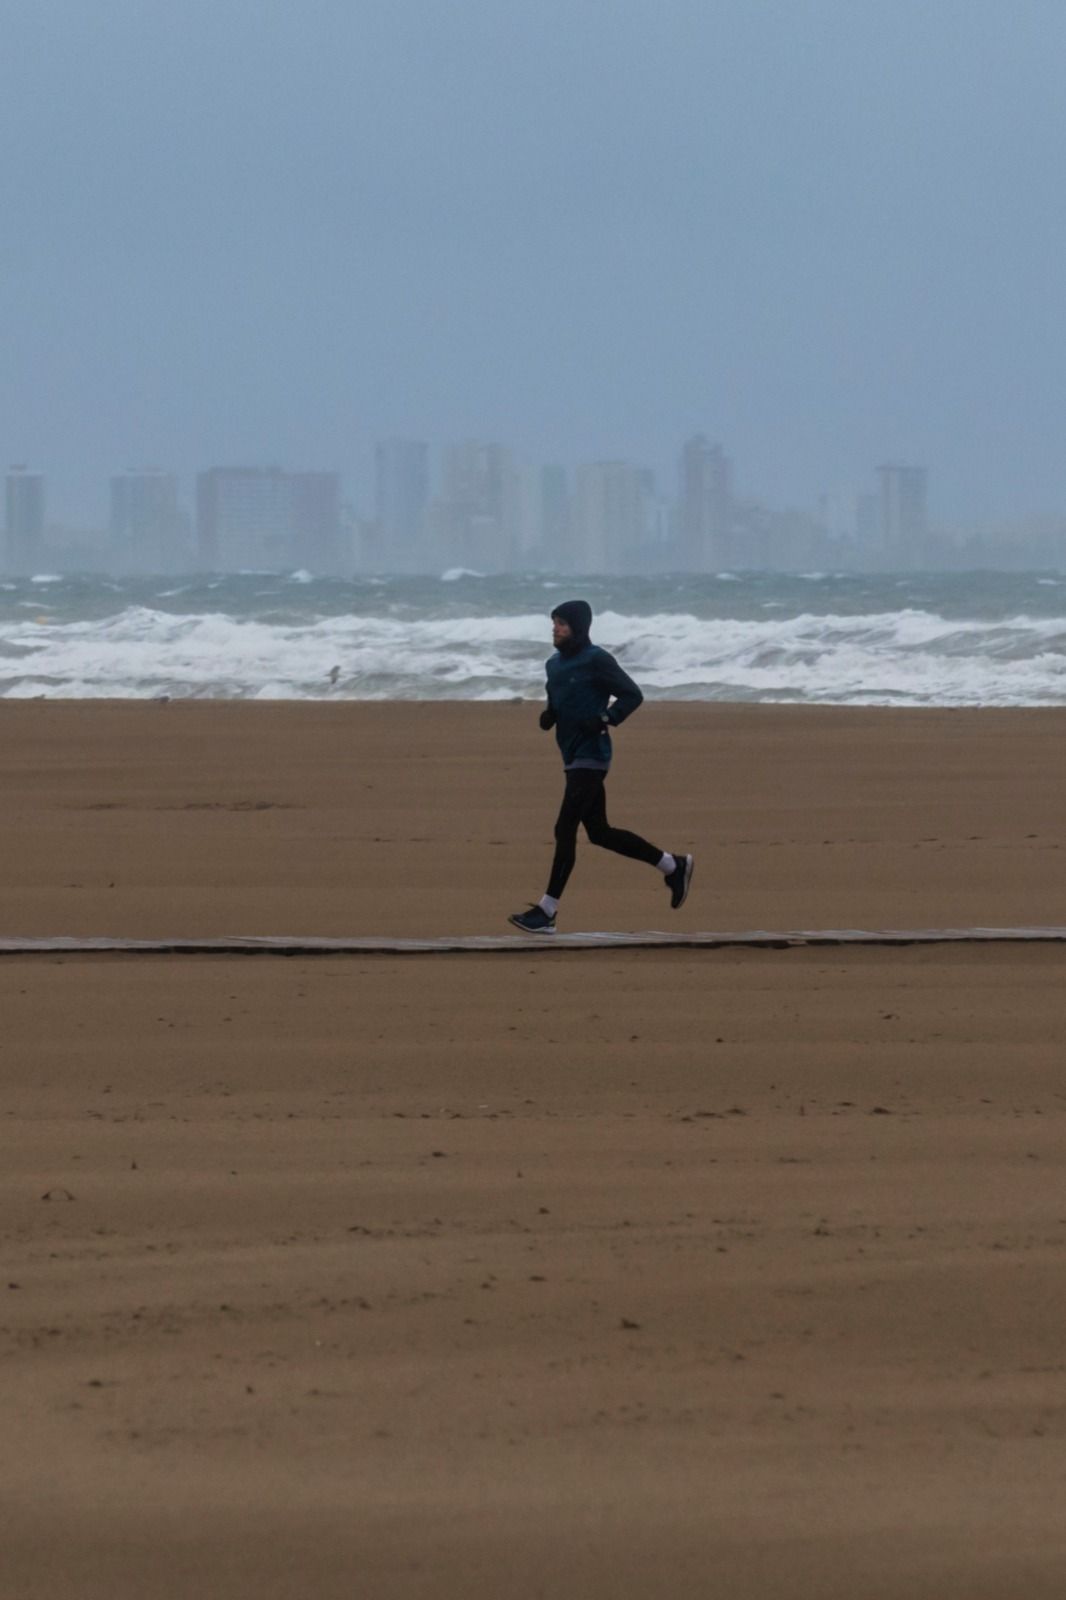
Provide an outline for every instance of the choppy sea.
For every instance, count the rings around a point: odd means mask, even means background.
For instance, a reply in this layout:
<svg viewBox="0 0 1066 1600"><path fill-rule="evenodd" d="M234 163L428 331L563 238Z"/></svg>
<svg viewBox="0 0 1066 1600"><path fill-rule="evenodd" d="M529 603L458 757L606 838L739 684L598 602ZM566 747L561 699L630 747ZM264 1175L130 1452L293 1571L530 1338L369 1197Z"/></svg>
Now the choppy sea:
<svg viewBox="0 0 1066 1600"><path fill-rule="evenodd" d="M457 571L434 578L325 579L299 573L148 579L38 576L0 581L0 697L104 698L407 699L503 700L541 695L552 605L580 594L597 613L593 632L653 698L874 705L1052 705L1066 703L1066 577L1056 573L911 575L771 574L582 579L536 575L492 577Z"/></svg>

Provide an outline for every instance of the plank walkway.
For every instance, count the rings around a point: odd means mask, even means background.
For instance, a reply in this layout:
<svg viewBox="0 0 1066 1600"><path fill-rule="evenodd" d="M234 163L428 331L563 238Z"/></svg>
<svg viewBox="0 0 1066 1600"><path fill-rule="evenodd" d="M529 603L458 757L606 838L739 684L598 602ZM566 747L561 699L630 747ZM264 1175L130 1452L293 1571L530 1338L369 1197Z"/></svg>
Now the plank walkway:
<svg viewBox="0 0 1066 1600"><path fill-rule="evenodd" d="M577 932L551 935L449 936L423 939L368 936L337 938L306 936L238 936L211 938L132 939L70 936L0 939L0 956L59 955L250 955L299 956L334 955L529 954L532 950L555 951L666 948L670 949L769 948L854 945L899 946L956 943L1066 943L1066 927L965 928L898 930L835 929L674 933L651 931L625 933Z"/></svg>

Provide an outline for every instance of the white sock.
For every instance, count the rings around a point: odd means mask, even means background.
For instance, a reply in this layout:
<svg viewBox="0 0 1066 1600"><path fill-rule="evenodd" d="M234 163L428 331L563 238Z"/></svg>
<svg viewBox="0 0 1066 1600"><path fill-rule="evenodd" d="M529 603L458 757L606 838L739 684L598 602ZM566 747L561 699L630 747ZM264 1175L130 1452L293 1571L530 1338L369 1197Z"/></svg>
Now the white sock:
<svg viewBox="0 0 1066 1600"><path fill-rule="evenodd" d="M556 914L559 903L558 899L553 898L545 894L538 903L539 907L546 912L545 913L554 918Z"/></svg>
<svg viewBox="0 0 1066 1600"><path fill-rule="evenodd" d="M658 864L658 868L666 877L676 870L677 863L675 858L672 854L664 852Z"/></svg>

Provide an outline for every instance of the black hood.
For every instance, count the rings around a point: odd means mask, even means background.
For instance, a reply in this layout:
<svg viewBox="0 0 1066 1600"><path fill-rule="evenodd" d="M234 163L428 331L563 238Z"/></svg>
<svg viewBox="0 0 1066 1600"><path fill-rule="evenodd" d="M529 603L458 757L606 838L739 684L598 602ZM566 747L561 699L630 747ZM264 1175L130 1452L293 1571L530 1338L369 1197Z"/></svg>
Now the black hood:
<svg viewBox="0 0 1066 1600"><path fill-rule="evenodd" d="M592 609L588 602L579 599L564 602L552 609L551 617L563 621L571 628L572 638L561 650L561 654L571 654L587 646L593 617Z"/></svg>

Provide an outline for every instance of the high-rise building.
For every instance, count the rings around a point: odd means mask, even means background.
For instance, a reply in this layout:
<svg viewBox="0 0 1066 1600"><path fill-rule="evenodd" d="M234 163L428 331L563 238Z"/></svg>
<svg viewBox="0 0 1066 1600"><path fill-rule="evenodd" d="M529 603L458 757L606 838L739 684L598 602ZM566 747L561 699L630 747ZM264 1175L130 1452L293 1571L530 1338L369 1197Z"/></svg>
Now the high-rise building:
<svg viewBox="0 0 1066 1600"><path fill-rule="evenodd" d="M550 463L540 468L541 492L542 558L545 566L556 571L568 571L571 554L571 502L566 467Z"/></svg>
<svg viewBox="0 0 1066 1600"><path fill-rule="evenodd" d="M647 536L645 512L647 489L641 471L623 460L581 464L576 470L574 513L574 553L572 570L593 574L626 571L636 563Z"/></svg>
<svg viewBox="0 0 1066 1600"><path fill-rule="evenodd" d="M199 563L205 571L278 570L298 565L319 572L336 572L342 563L340 480L336 473L287 473L279 468L219 467L200 473L197 482L197 542Z"/></svg>
<svg viewBox="0 0 1066 1600"><path fill-rule="evenodd" d="M857 496L856 509L856 535L860 548L867 551L875 546L878 539L880 524L880 511L878 495L871 493L861 493Z"/></svg>
<svg viewBox="0 0 1066 1600"><path fill-rule="evenodd" d="M433 509L434 534L439 554L447 561L479 571L491 573L507 571L515 564L517 540L517 474L509 451L499 444L469 441L448 447L444 454L442 492Z"/></svg>
<svg viewBox="0 0 1066 1600"><path fill-rule="evenodd" d="M177 476L155 469L129 471L112 477L110 484L110 527L111 559L119 571L145 573L171 571L187 564L189 553L185 547L187 526L179 505Z"/></svg>
<svg viewBox="0 0 1066 1600"><path fill-rule="evenodd" d="M339 574L350 569L343 536L340 476L334 472L299 472L290 475L290 559L295 566L320 574Z"/></svg>
<svg viewBox="0 0 1066 1600"><path fill-rule="evenodd" d="M712 445L702 433L687 440L682 449L680 468L680 561L685 570L716 572L736 559L731 547L732 500L732 465L719 444Z"/></svg>
<svg viewBox="0 0 1066 1600"><path fill-rule="evenodd" d="M207 571L274 570L290 564L291 490L288 475L279 468L214 467L197 475L197 541L200 567Z"/></svg>
<svg viewBox="0 0 1066 1600"><path fill-rule="evenodd" d="M429 493L428 445L421 441L395 438L378 443L375 454L375 520L380 559L394 571L414 571L424 558L423 549Z"/></svg>
<svg viewBox="0 0 1066 1600"><path fill-rule="evenodd" d="M904 564L920 561L925 551L928 532L927 509L927 468L889 462L879 467L881 516L880 521L881 539L885 555Z"/></svg>
<svg viewBox="0 0 1066 1600"><path fill-rule="evenodd" d="M44 529L45 499L45 482L42 474L28 471L25 466L12 466L6 477L6 567L10 572L21 575L30 575L40 570Z"/></svg>
<svg viewBox="0 0 1066 1600"><path fill-rule="evenodd" d="M543 567L543 521L542 476L540 469L524 463L516 466L514 476L513 504L511 514L511 550L513 567L522 570Z"/></svg>
<svg viewBox="0 0 1066 1600"><path fill-rule="evenodd" d="M509 481L514 469L509 451L502 444L465 441L448 447L444 457L443 491L445 498L454 503L469 506L478 514L495 518L502 523L505 512Z"/></svg>
<svg viewBox="0 0 1066 1600"><path fill-rule="evenodd" d="M669 567L670 556L676 551L677 507L675 502L660 494L655 473L649 469L643 469L638 473L642 494L641 517L644 541L632 570L644 572L660 572Z"/></svg>

